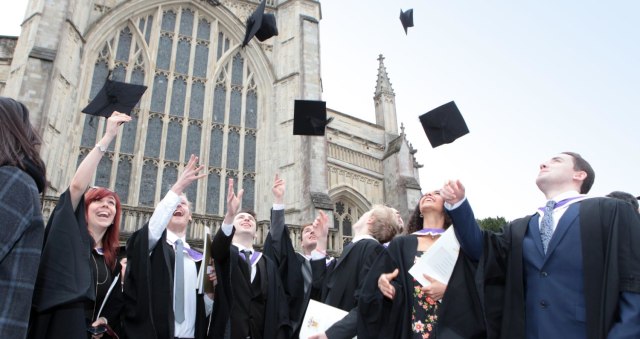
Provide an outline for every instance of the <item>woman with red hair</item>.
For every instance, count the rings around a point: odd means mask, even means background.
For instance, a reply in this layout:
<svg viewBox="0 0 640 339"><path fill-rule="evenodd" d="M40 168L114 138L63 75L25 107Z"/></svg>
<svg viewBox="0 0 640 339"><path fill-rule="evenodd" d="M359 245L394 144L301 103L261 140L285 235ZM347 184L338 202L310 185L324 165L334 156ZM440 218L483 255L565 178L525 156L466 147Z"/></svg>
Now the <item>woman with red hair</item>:
<svg viewBox="0 0 640 339"><path fill-rule="evenodd" d="M46 228L41 260L33 298L33 311L29 331L29 338L69 338L108 337L116 335L112 331L102 334L108 328L109 320L114 324L119 321L119 312L122 302L120 280L118 275L120 271L117 255L121 206L119 196L108 188L94 187L87 189L100 161L108 146L118 133L119 125L131 120L130 116L115 111L107 121L105 133L99 142L87 155L79 165L67 191L62 194L55 209L50 217Z"/></svg>

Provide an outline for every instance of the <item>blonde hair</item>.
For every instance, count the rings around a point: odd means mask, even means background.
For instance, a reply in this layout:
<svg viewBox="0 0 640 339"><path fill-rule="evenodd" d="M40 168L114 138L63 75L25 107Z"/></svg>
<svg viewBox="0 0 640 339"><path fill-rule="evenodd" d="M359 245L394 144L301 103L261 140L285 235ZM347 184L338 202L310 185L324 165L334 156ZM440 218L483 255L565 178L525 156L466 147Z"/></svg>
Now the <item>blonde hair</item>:
<svg viewBox="0 0 640 339"><path fill-rule="evenodd" d="M398 232L399 228L395 211L391 208L383 205L374 205L370 211L374 221L370 224L369 231L370 235L381 243L389 242Z"/></svg>

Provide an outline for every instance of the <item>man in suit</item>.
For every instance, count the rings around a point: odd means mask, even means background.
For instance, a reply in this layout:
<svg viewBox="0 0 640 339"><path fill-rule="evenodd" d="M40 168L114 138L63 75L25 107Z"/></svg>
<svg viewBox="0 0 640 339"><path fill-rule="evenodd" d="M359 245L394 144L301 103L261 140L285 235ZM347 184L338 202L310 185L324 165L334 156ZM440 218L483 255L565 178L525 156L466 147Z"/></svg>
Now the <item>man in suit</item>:
<svg viewBox="0 0 640 339"><path fill-rule="evenodd" d="M215 296L215 308L213 318L213 330L209 333L209 338L254 339L283 339L291 337L291 329L289 321L288 304L284 301L286 297L278 272L278 268L273 261L253 248L257 225L255 215L250 211L238 211L244 190L235 195L233 179L229 179L227 201L227 211L221 227L215 234L212 244L212 254L218 279Z"/></svg>
<svg viewBox="0 0 640 339"><path fill-rule="evenodd" d="M352 242L345 247L339 259L333 260L327 265L326 259L312 260L311 264L314 275L323 278L322 302L349 312L344 318L330 327L326 332L310 337L316 339L353 338L357 333L357 302L361 286L373 262L384 249L382 244L391 240L396 234L398 229L396 213L391 208L381 205L374 205L371 210L363 214L353 226L354 236Z"/></svg>
<svg viewBox="0 0 640 339"><path fill-rule="evenodd" d="M303 226L300 238L303 252L301 253L295 251L284 218L284 207L285 181L276 174L272 189L274 200L271 216L271 223L269 231L264 247L264 253L277 264L280 269L280 274L288 300L290 316L293 332L292 338L298 338L302 321L310 299L319 300L321 295L322 282L316 278L314 282L310 263L310 259L326 259L326 245L322 245L321 252L316 250L318 239L316 232L317 224L328 219L323 212L314 222Z"/></svg>
<svg viewBox="0 0 640 339"><path fill-rule="evenodd" d="M191 218L191 206L183 192L193 182L207 175L200 172L205 166L196 166L198 158L192 155L183 172L162 201L157 206L148 223L132 235L127 244L128 266L124 287L125 307L123 322L124 329L128 338L193 338L200 339L205 338L207 329L206 316L212 312L213 302L208 295L197 294L197 266L201 264L202 254L190 249L186 241L186 229Z"/></svg>
<svg viewBox="0 0 640 339"><path fill-rule="evenodd" d="M441 191L463 252L473 260L478 261L478 286L484 317L474 317L487 321L474 326L484 327L488 338L565 338L640 338L640 252L637 245L640 241L640 222L629 204L612 199L587 197L595 176L593 169L578 153L564 152L541 164L536 183L548 201L537 213L511 222L499 233L484 232L479 229L463 187L459 181L448 181ZM439 316L439 336L443 332L455 337L456 329L442 325L455 322L444 313ZM443 305L454 309L457 305Z"/></svg>

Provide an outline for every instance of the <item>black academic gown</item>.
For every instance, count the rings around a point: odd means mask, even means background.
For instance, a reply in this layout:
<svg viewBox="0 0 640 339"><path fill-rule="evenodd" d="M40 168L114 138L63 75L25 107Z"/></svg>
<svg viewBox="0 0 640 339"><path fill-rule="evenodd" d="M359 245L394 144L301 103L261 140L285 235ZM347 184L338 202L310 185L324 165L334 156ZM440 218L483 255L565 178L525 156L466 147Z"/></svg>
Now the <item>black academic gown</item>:
<svg viewBox="0 0 640 339"><path fill-rule="evenodd" d="M128 339L145 338L170 339L174 338L175 330L174 326L175 322L173 311L173 276L175 261L175 253L171 245L166 242L166 229L149 255L148 234L148 223L143 228L133 233L127 244L127 273L125 277L124 291L125 309L123 320L124 331ZM206 338L207 324L203 295L196 294L196 308L195 339Z"/></svg>
<svg viewBox="0 0 640 339"><path fill-rule="evenodd" d="M73 210L69 190L63 193L50 217L45 230L45 239L32 302L33 308L29 328L28 338L84 338L88 336L87 329L92 321L87 310L95 308L96 314L101 305L95 305L96 295L96 273L91 269L94 265L92 257L93 241L87 229L84 199L80 199L77 209ZM103 312L107 319L115 321L122 305L121 286L118 280ZM117 264L106 284L111 284L121 267Z"/></svg>
<svg viewBox="0 0 640 339"><path fill-rule="evenodd" d="M640 227L635 211L617 200L602 198L592 198L580 202L579 218L583 261L587 335L589 339L606 338L617 316L620 292L640 293L640 249L637 245L640 238ZM476 309L482 316L469 316L464 324L466 329L473 328L478 331L487 330L487 338L525 338L525 295L523 279L522 243L531 215L512 222L504 227L501 233L485 232L483 255L480 259L477 272L466 272L457 278L467 282L458 284L458 288L449 286L447 291L466 293L461 287L469 285L469 281L475 281L481 302L480 310ZM439 315L439 328L451 334L448 338L459 338L460 327L449 324L456 321L449 315L456 314L463 314L465 305L455 305L445 298L443 303L451 313Z"/></svg>
<svg viewBox="0 0 640 339"><path fill-rule="evenodd" d="M288 299L290 319L293 329L293 333L291 338L298 338L304 316L310 299L320 300L322 289L322 281L318 279L312 280L306 294L305 291L305 283L302 270L304 265L310 265L305 257L299 253L295 251L289 234L289 229L284 223L284 210L272 210L270 231L264 243L264 255L270 258L278 267L281 279L284 285L284 289Z"/></svg>
<svg viewBox="0 0 640 339"><path fill-rule="evenodd" d="M330 339L337 338L351 338L356 335L357 331L358 300L361 288L369 271L375 260L385 249L380 243L371 239L364 239L349 245L343 250L341 257L333 261L327 266L325 260L311 260L313 274L324 279L322 295L322 302L349 312L344 318L333 325L325 332Z"/></svg>
<svg viewBox="0 0 640 339"><path fill-rule="evenodd" d="M215 290L214 307L211 328L208 335L209 339L228 338L234 339L238 337L230 331L231 312L235 299L241 297L236 295L236 290L232 281L233 271L240 269L240 264L246 264L241 261L237 247L232 246L232 240L235 233L235 227L229 236L225 235L221 228L216 233L212 242L212 255L218 280ZM264 330L261 336L266 339L283 339L290 338L292 332L287 302L281 302L287 300L276 264L264 254L260 260L264 260L265 275L261 270L259 279L267 279L266 286L266 296L264 316ZM225 336L226 332L230 337Z"/></svg>

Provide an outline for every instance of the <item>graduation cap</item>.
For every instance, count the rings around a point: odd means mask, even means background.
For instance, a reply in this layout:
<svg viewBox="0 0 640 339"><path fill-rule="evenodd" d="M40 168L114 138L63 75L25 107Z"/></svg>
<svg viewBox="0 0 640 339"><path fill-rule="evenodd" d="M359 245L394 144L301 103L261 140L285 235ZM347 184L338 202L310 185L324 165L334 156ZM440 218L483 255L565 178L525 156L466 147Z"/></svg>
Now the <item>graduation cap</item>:
<svg viewBox="0 0 640 339"><path fill-rule="evenodd" d="M279 34L278 33L275 15L270 13L265 14L264 12L266 4L266 0L263 0L260 4L247 20L245 37L242 44L242 47L246 46L254 36L261 42Z"/></svg>
<svg viewBox="0 0 640 339"><path fill-rule="evenodd" d="M402 11L402 9L401 8L400 15L400 20L405 31L405 35L407 32L408 27L412 27L414 26L413 21L413 9L409 9L406 11Z"/></svg>
<svg viewBox="0 0 640 339"><path fill-rule="evenodd" d="M97 116L102 116L107 118L111 116L113 111L116 111L130 115L131 111L139 101L147 88L146 86L114 81L107 78L106 82L94 98L82 111L84 113Z"/></svg>
<svg viewBox="0 0 640 339"><path fill-rule="evenodd" d="M293 135L300 135L323 136L325 133L325 128L327 124L333 120L333 118L327 119L326 114L326 102L322 101L304 100L295 100L294 108L294 112Z"/></svg>
<svg viewBox="0 0 640 339"><path fill-rule="evenodd" d="M443 144L447 144L468 133L470 133L461 114L454 101L450 102L428 112L419 117L424 130L433 148L437 147Z"/></svg>

